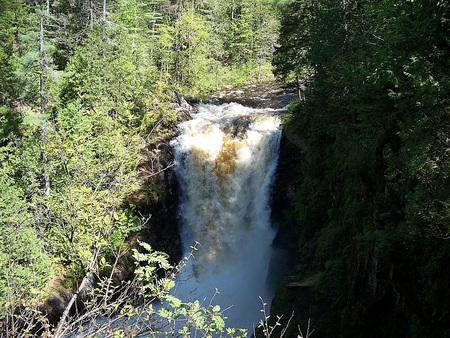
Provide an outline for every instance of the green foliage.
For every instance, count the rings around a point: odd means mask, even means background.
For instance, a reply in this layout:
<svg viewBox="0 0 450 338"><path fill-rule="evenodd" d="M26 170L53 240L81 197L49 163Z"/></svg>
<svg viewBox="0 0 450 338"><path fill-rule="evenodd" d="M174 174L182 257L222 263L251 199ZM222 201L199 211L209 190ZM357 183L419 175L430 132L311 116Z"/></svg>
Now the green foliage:
<svg viewBox="0 0 450 338"><path fill-rule="evenodd" d="M44 244L33 227L33 215L27 210L22 191L16 186L14 181L3 167L0 171L0 267L0 317L12 314L15 308L26 303L28 299L39 295L39 290L43 288L52 275L52 260L44 248Z"/></svg>
<svg viewBox="0 0 450 338"><path fill-rule="evenodd" d="M176 22L175 29L177 33L177 43L180 47L177 57L179 61L177 78L179 83L186 88L194 88L198 86L199 93L206 92L214 88L214 78L208 76L214 68L215 61L210 56L209 42L211 39L210 27L205 19L201 15L197 14L194 10L188 9L183 14L181 19Z"/></svg>
<svg viewBox="0 0 450 338"><path fill-rule="evenodd" d="M292 80L296 77L307 78L310 71L309 63L306 56L311 47L311 27L313 4L309 1L287 1L281 5L281 11L280 46L275 50L273 62L275 75L287 81Z"/></svg>
<svg viewBox="0 0 450 338"><path fill-rule="evenodd" d="M160 146L171 136L180 117L171 102L174 88L188 95L203 95L220 88L264 79L272 71L269 62L277 38L278 18L274 5L263 0L241 1L221 1L213 0L180 2L129 0L105 1L105 8L94 1L0 1L0 220L1 224L0 287L0 328L16 325L10 336L16 336L20 330L32 330L33 323L42 323L42 330L51 332L44 314L37 310L54 273L63 271L70 281L63 284L74 288L90 278L97 295L87 299L93 308L103 299L105 314L118 313L118 308L113 309L114 301L128 287L111 282L123 257L129 257L130 236L142 228L143 223L129 197L145 184L137 172L137 166L149 166L146 171L159 171ZM179 316L184 316L183 335L196 330L205 334L239 334L239 330L226 331L221 308L198 303L186 304L166 294L174 282L169 278L159 279L169 268L160 254L138 257L146 264L151 257L152 264L136 268L147 298L167 297L168 312L160 311L171 324ZM56 335L62 330L66 333L84 323L80 316L68 324L64 317ZM149 202L161 195L156 186L150 186ZM131 301L123 306L124 314L137 308ZM32 307L22 307L29 301Z"/></svg>
<svg viewBox="0 0 450 338"><path fill-rule="evenodd" d="M54 254L62 260L68 267L77 269L82 274L91 261L94 247L98 249L111 245L112 238L120 238L119 242L129 234L139 229L139 223L122 205L124 199L137 188L135 165L139 150L139 138L127 134L127 130L121 125L119 120L100 110L86 110L73 103L66 108L60 111L53 129L47 133L48 141L45 146L48 161L52 169L52 194L41 201L46 205L38 210L41 225L45 230L45 236Z"/></svg>
<svg viewBox="0 0 450 338"><path fill-rule="evenodd" d="M27 32L30 28L30 23L29 6L19 1L5 1L0 1L0 27L2 27L0 35L0 102L3 104L10 100L17 100L19 93L22 89L13 72L20 66L18 60L24 53L25 49L29 47L25 38Z"/></svg>
<svg viewBox="0 0 450 338"><path fill-rule="evenodd" d="M19 126L21 121L21 117L15 112L11 108L4 106L0 106L0 146L6 146L11 139L19 132Z"/></svg>
<svg viewBox="0 0 450 338"><path fill-rule="evenodd" d="M179 307L181 301L174 299L176 298L168 295L169 291L175 286L175 282L171 279L166 277L160 279L158 275L159 270L167 271L173 267L169 263L167 254L153 251L150 245L139 241L140 246L148 253L142 253L133 248L133 257L135 260L137 267L135 272L139 280L142 284L143 292L148 296L163 299L169 297L169 303L174 304L176 302Z"/></svg>
<svg viewBox="0 0 450 338"><path fill-rule="evenodd" d="M367 328L377 327L370 336L396 336L401 331L413 336L420 331L410 325L412 317L429 336L440 336L450 325L441 315L449 313L446 268L444 261L448 260L449 150L449 87L448 61L449 34L447 20L450 10L440 2L415 1L400 3L394 1L370 2L340 2L331 0L318 2L291 1L285 8L286 14L281 31L282 46L277 50L274 65L280 77L306 76L303 70L313 69L313 81L304 102L293 106L285 120L288 137L306 152L299 171L300 183L293 202L301 225L299 247L308 251L304 257L314 257L312 263L301 262L305 272L320 271L323 277L315 289L316 294L325 296L314 302L311 308L318 307L324 322L318 326L319 333L330 334L330 325L343 336L368 337ZM330 290L339 289L340 298L326 297ZM339 269L332 269L329 263L334 261L340 256ZM400 300L408 310L400 310L395 304ZM402 318L394 325L389 317ZM322 312L324 303L328 305L329 311ZM343 313L342 318L336 318L335 313Z"/></svg>
<svg viewBox="0 0 450 338"><path fill-rule="evenodd" d="M209 304L205 305L198 300L190 302L184 302L170 293L175 286L175 274L172 272L176 272L184 265L183 261L179 267L173 267L169 264L167 254L153 251L147 243L139 242L145 252L141 252L135 249L133 256L137 264L136 274L144 292L147 296L159 298L162 306L157 310L152 307L150 309L151 314L158 317L157 321L163 327L167 328L158 334L167 334L170 332L183 337L190 337L194 335L225 337L246 337L246 330L226 327L225 321L226 317L219 305L213 305L213 298ZM151 331L153 335L157 334L155 326L155 331Z"/></svg>
<svg viewBox="0 0 450 338"><path fill-rule="evenodd" d="M119 35L114 44L104 43L98 33L94 32L72 59L66 70L71 74L65 83L64 100L73 100L80 99L79 103L86 107L94 107L109 112L114 115L127 125L132 126L138 126L142 117L153 102L154 95L150 89L154 86L154 78L150 75L155 73L155 69L150 62L149 57L143 50L128 48L134 36L119 30L112 33Z"/></svg>

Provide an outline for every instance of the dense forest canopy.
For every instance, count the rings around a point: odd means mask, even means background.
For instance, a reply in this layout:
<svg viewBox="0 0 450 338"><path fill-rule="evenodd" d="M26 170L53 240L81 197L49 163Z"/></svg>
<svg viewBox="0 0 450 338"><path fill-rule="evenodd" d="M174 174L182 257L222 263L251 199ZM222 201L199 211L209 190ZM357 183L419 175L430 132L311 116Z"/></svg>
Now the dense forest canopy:
<svg viewBox="0 0 450 338"><path fill-rule="evenodd" d="M301 314L302 319L314 318L317 336L374 337L443 337L450 332L449 284L450 238L450 123L450 6L447 1L421 0L346 1L325 0L321 1L292 1L284 7L279 47L274 56L275 73L281 78L302 84L305 100L294 104L285 119L285 134L295 146L292 152L304 152L297 167L298 172L295 195L290 217L296 224L300 254L296 277L315 276L315 286L307 295L311 300ZM285 306L302 292L286 289Z"/></svg>
<svg viewBox="0 0 450 338"><path fill-rule="evenodd" d="M151 0L0 0L0 315L0 331L11 337L39 330L59 336L69 327L66 311L56 329L42 311L42 301L58 291L59 286L72 292L87 283L86 276L102 281L110 277L120 258L131 255L128 238L145 226L145 220L149 215L140 215L129 197L138 190L146 192L148 200L158 199L159 191L148 178L163 170L159 145L173 137L177 122L186 116L172 103L174 92L189 95L205 95L223 87L261 81L270 75L270 60L277 41L279 21L278 12L273 2L258 0L195 0L187 1ZM163 269L168 268L162 259L158 264ZM102 290L112 291L108 283ZM149 276L143 274L140 282Z"/></svg>

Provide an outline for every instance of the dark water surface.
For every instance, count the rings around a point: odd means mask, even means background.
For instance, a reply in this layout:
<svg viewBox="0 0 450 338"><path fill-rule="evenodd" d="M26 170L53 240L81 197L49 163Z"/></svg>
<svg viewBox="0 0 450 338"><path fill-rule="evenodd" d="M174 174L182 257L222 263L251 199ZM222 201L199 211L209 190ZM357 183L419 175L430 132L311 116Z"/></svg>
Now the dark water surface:
<svg viewBox="0 0 450 338"><path fill-rule="evenodd" d="M210 97L209 102L207 103L219 104L235 102L247 107L256 108L266 108L279 109L284 107L294 100L298 98L295 90L291 88L284 88L281 83L273 82L265 82L260 84L254 84L236 89L230 89L221 91Z"/></svg>

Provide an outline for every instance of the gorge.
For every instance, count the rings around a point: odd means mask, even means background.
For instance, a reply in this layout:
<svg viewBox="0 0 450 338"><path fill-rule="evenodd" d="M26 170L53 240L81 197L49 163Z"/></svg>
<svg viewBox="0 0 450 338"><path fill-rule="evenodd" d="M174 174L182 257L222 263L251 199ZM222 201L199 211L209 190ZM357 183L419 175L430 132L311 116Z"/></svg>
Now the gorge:
<svg viewBox="0 0 450 338"><path fill-rule="evenodd" d="M272 332L271 337L296 337L310 322L314 337L387 338L450 337L450 74L450 7L447 0L374 1L310 0L60 0L56 1L0 0L0 336L7 338L26 336L62 338L79 333L83 325L110 336L164 336L176 319L185 318L182 336L228 334L222 315L238 326L252 327L257 317L235 322L237 303L253 291L270 305L271 326L283 315L282 328L290 318L289 329ZM282 115L270 109L283 109L291 100L270 89L274 80L297 87L299 96ZM244 269L257 284L234 283L240 293L228 292L228 283ZM192 245L198 249L175 285L174 275ZM286 265L292 268L270 301L279 279L267 281L266 276L283 276L274 269ZM280 254L278 247L288 251L289 262L272 259ZM227 266L244 256L247 265ZM252 128L267 125L267 136ZM216 138L205 138L196 127L200 127ZM219 289L201 289L206 280ZM168 308L151 308L157 299ZM277 156L275 179L269 177ZM220 302L220 309L208 301L213 297ZM197 119L213 108L209 118ZM198 113L190 107L201 102ZM224 117L225 109L237 118ZM279 144L278 156L272 151Z"/></svg>

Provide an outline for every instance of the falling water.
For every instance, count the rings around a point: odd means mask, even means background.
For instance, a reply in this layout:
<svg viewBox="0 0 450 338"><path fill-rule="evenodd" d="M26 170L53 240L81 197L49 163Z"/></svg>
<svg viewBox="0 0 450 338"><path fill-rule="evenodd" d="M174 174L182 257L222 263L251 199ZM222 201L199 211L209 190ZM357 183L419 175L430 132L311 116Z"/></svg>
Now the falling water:
<svg viewBox="0 0 450 338"><path fill-rule="evenodd" d="M185 300L200 299L212 299L216 289L221 293L215 296L213 302L223 309L232 306L225 313L228 326L247 328L252 332L253 325L257 325L262 316L261 312L262 306L260 296L268 305L273 297L273 287L269 282L268 270L273 252L272 243L275 233L270 221L270 206L271 186L276 166L281 132L279 128L279 118L274 110L253 109L234 103L219 106L209 105L200 106L193 119L180 124L181 135L171 143L175 151L176 168L182 191L180 210L183 242L186 252L196 242L200 243L199 249L179 277L177 295Z"/></svg>

